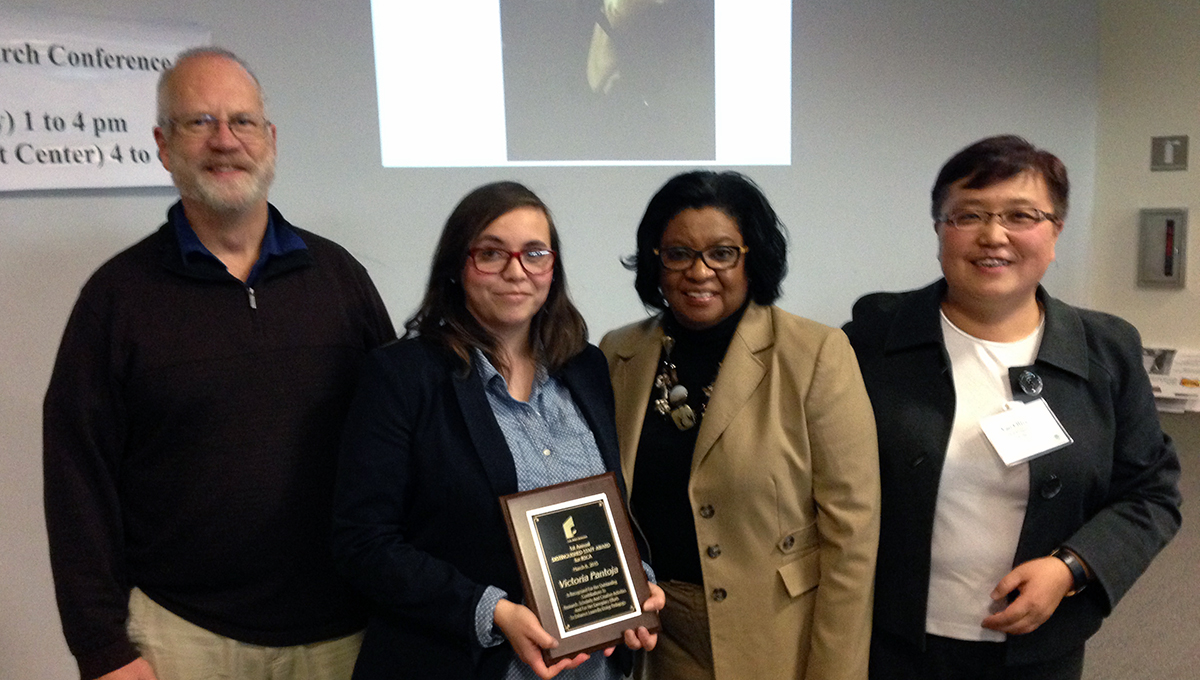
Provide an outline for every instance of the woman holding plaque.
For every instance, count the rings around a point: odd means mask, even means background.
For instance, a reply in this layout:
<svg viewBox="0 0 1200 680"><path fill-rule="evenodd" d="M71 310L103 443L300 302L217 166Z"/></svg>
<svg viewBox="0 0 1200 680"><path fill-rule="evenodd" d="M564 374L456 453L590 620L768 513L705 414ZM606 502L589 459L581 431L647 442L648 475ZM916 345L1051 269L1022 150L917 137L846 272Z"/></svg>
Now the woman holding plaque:
<svg viewBox="0 0 1200 680"><path fill-rule="evenodd" d="M610 389L602 354L586 341L586 324L568 297L557 232L543 201L519 183L499 182L472 190L450 214L437 246L423 303L406 324L406 337L371 354L347 422L335 499L334 550L344 573L374 604L354 678L549 678L561 672L572 678L618 678L631 663L630 654L576 655L546 666L540 653L559 644L521 602L522 585L498 497L619 469ZM653 649L657 637L641 628L623 633L627 647ZM663 594L653 585L645 610L661 609Z"/></svg>
<svg viewBox="0 0 1200 680"><path fill-rule="evenodd" d="M636 291L655 316L606 334L602 342L614 387L622 466L634 516L647 537L658 583L667 593L657 650L643 658L642 677L663 680L782 678L820 680L866 678L879 510L878 468L874 422L852 349L842 332L773 307L786 269L786 241L777 215L756 185L740 173L689 172L670 179L651 200L637 230L637 253L626 262L636 273Z"/></svg>
<svg viewBox="0 0 1200 680"><path fill-rule="evenodd" d="M1077 679L1082 676L1085 642L1179 526L1179 460L1159 424L1136 329L1116 316L1072 307L1050 296L1039 283L1054 258L1068 208L1068 174L1062 160L1019 137L1007 135L983 139L959 151L943 166L932 189L931 213L943 278L917 291L869 294L856 303L846 331L857 353L878 422L884 502L870 673L874 680Z"/></svg>

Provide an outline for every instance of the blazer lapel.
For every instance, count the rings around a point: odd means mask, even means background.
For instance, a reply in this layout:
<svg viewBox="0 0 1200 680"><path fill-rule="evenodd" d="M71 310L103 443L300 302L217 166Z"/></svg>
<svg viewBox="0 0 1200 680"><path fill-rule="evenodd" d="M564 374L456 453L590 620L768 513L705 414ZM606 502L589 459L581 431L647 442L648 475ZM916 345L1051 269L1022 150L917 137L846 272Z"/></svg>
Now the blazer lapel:
<svg viewBox="0 0 1200 680"><path fill-rule="evenodd" d="M644 335L638 334L634 340L616 350L616 361L611 373L615 397L615 415L620 446L621 468L624 474L627 493L632 494L633 475L634 465L651 389L661 353L663 332L660 324L656 322Z"/></svg>
<svg viewBox="0 0 1200 680"><path fill-rule="evenodd" d="M473 360L471 370L466 377L454 376L453 384L469 435L491 485L497 496L516 493L518 489L514 461L503 434L488 402L477 367Z"/></svg>
<svg viewBox="0 0 1200 680"><path fill-rule="evenodd" d="M748 307L735 332L721 365L711 398L704 412L693 457L692 470L693 475L732 420L758 387L766 373L766 368L756 354L773 345L774 337L770 309L752 303Z"/></svg>

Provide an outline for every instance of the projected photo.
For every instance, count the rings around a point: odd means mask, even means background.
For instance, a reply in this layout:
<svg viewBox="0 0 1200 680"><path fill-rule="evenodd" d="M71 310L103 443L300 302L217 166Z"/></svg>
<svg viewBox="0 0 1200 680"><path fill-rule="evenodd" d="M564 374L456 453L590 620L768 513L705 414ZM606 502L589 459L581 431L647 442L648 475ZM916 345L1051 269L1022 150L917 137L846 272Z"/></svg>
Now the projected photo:
<svg viewBox="0 0 1200 680"><path fill-rule="evenodd" d="M712 0L500 0L508 160L715 160L714 23Z"/></svg>
<svg viewBox="0 0 1200 680"><path fill-rule="evenodd" d="M791 4L789 0L540 0L372 0L372 10L382 165L389 167L577 165L779 165L791 162Z"/></svg>

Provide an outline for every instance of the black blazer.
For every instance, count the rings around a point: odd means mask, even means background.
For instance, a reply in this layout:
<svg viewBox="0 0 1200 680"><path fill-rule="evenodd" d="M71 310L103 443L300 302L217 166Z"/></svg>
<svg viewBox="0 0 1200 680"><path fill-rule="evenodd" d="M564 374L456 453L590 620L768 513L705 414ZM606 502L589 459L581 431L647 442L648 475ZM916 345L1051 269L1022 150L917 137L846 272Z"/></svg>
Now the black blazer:
<svg viewBox="0 0 1200 680"><path fill-rule="evenodd" d="M497 497L518 491L514 461L488 402L476 365L464 376L452 354L420 339L407 339L379 348L369 356L346 424L334 503L333 548L340 569L372 603L372 612L354 675L355 679L396 678L501 678L514 654L508 643L482 650L477 640L474 609L488 585L496 586L519 599L523 589ZM614 421L614 401L604 356L591 344L556 376L564 382L593 432L606 469L615 472L624 496ZM632 656L620 653L620 662L627 666Z"/></svg>
<svg viewBox="0 0 1200 680"><path fill-rule="evenodd" d="M1067 546L1080 555L1093 571L1095 582L1077 596L1064 599L1049 620L1032 633L1007 637L1007 663L1032 663L1067 653L1082 645L1180 526L1179 461L1169 438L1161 430L1148 378L1142 365L1140 337L1131 325L1115 316L1072 307L1050 297L1040 286L1037 295L1045 310L1045 329L1035 363L1029 368L1043 379L1042 395L1075 443L1030 461L1030 495L1013 565L1049 554L1056 547ZM935 504L955 409L953 381L941 331L939 309L947 287L942 280L918 291L871 294L855 303L852 321L843 327L855 349L876 416L881 460L882 512L876 583L874 625L904 638L923 649ZM1014 382L1022 369L1010 370Z"/></svg>

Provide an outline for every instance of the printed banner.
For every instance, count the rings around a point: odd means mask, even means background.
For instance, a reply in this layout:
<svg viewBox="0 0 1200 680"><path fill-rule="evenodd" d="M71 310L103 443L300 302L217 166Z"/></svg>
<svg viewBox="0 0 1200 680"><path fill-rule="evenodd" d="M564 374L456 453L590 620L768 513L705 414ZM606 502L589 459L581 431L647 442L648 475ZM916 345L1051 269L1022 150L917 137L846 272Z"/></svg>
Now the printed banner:
<svg viewBox="0 0 1200 680"><path fill-rule="evenodd" d="M159 76L185 48L210 44L211 33L193 26L158 26L63 16L0 13L0 191L119 187L170 186L170 177L159 162L153 137L156 115L156 87Z"/></svg>

